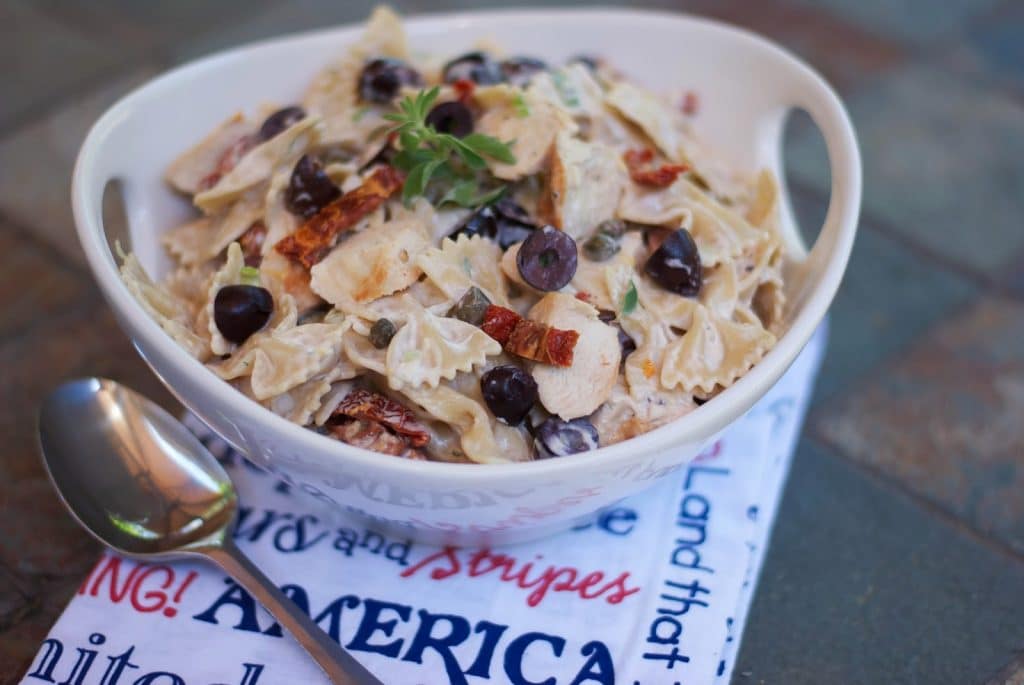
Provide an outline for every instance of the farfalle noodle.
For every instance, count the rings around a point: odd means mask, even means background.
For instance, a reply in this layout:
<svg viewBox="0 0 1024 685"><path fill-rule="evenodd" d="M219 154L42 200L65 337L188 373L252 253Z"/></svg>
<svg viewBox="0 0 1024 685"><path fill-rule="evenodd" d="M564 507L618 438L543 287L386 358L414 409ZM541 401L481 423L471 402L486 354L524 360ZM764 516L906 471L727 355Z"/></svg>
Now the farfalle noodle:
<svg viewBox="0 0 1024 685"><path fill-rule="evenodd" d="M177 158L168 168L164 176L168 184L180 192L191 195L200 191L203 182L215 167L223 154L240 140L254 133L256 126L241 114L235 114L220 124L202 140Z"/></svg>
<svg viewBox="0 0 1024 685"><path fill-rule="evenodd" d="M386 108L361 103L358 98L358 80L365 61L380 57L408 59L409 55L405 32L397 15L385 6L373 12L360 39L348 49L342 57L326 65L315 77L303 100L305 109L323 119L322 141L327 144L339 144L347 147L363 145L388 122L382 118ZM375 139L374 150L385 142L385 137L381 135Z"/></svg>
<svg viewBox="0 0 1024 685"><path fill-rule="evenodd" d="M312 378L283 393L276 395L264 401L264 405L280 416L300 425L308 425L323 406L324 399L331 390L335 381L354 377L358 371L353 367L345 364L340 364L324 374Z"/></svg>
<svg viewBox="0 0 1024 685"><path fill-rule="evenodd" d="M309 324L252 336L227 360L209 365L213 371L226 380L249 376L254 397L260 400L265 400L290 390L341 363L342 336L348 325L344 324Z"/></svg>
<svg viewBox="0 0 1024 685"><path fill-rule="evenodd" d="M467 236L462 234L453 239L444 237L439 248L428 248L419 256L417 264L430 281L451 300L459 299L470 287L476 286L481 289L493 303L508 306L507 288L501 270L496 267L502 256L501 250L496 243L480 236Z"/></svg>
<svg viewBox="0 0 1024 685"><path fill-rule="evenodd" d="M688 332L667 346L664 354L665 358L660 375L661 384L666 388L678 387L690 392L700 391L707 393L714 391L716 386L727 387L754 365L775 342L775 338L758 323L741 323L722 318L701 305L695 312L693 324Z"/></svg>
<svg viewBox="0 0 1024 685"><path fill-rule="evenodd" d="M281 168L290 169L304 152L319 141L318 118L306 117L267 141L261 143L244 155L235 167L217 181L212 188L197 193L194 198L194 204L205 212L212 213L235 201L240 195L258 184L268 181L274 172Z"/></svg>
<svg viewBox="0 0 1024 685"><path fill-rule="evenodd" d="M475 326L454 318L436 316L421 308L410 316L393 337L387 349L386 360L386 371L390 386L394 389L428 387L436 387L442 378L451 380L460 371L470 371L475 366L484 364L488 355L498 355L502 347L492 338Z"/></svg>
<svg viewBox="0 0 1024 685"><path fill-rule="evenodd" d="M541 172L548 159L551 148L559 131L565 129L574 131L578 128L570 116L564 111L545 99L527 92L518 92L511 87L503 85L478 90L477 99L484 103L486 110L477 123L476 130L502 141L512 141L511 149L517 160L512 164L490 160L489 166L496 177L512 181ZM524 111L530 113L523 117Z"/></svg>
<svg viewBox="0 0 1024 685"><path fill-rule="evenodd" d="M435 388L407 389L403 393L431 416L455 427L459 432L462 451L473 461L483 464L529 460L530 450L526 438L519 432L495 423L481 402L469 396L467 392L454 389L445 385L440 385Z"/></svg>
<svg viewBox="0 0 1024 685"><path fill-rule="evenodd" d="M134 254L127 254L121 268L121 277L126 286L143 308L159 325L166 332L190 354L200 360L206 359L210 353L209 345L205 338L193 330L192 320L195 314L194 305L177 296L168 289L153 282L143 268Z"/></svg>

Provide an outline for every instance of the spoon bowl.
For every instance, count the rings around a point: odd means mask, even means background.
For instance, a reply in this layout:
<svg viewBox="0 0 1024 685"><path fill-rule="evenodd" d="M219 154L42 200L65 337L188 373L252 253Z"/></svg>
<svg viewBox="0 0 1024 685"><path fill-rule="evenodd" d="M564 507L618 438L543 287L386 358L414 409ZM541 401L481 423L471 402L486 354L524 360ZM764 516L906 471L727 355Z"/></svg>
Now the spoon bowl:
<svg viewBox="0 0 1024 685"><path fill-rule="evenodd" d="M62 384L41 404L38 420L39 438L44 465L60 497L79 523L102 543L123 554L144 559L205 556L218 564L253 596L295 637L334 683L360 685L379 684L379 680L335 642L275 586L234 544L230 535L237 509L237 494L228 475L212 455L188 429L153 401L109 379L87 378Z"/></svg>
<svg viewBox="0 0 1024 685"><path fill-rule="evenodd" d="M81 525L106 545L131 556L180 554L194 548L217 544L237 512L237 495L228 474L190 431L157 404L127 388L107 379L89 378L63 384L44 401L39 413L39 437L49 475L64 501Z"/></svg>

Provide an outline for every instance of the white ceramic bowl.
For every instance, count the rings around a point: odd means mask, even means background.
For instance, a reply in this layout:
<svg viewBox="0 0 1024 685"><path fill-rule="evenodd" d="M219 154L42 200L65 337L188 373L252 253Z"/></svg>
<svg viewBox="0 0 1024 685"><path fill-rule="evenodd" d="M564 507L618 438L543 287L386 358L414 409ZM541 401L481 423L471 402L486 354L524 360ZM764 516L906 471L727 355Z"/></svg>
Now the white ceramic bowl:
<svg viewBox="0 0 1024 685"><path fill-rule="evenodd" d="M253 110L264 102L295 102L316 71L360 33L360 26L348 26L267 41L211 56L168 72L123 98L98 120L83 143L74 172L72 199L79 236L93 273L122 326L149 365L181 402L252 460L320 498L421 539L465 544L514 542L556 531L680 468L723 428L750 408L781 376L809 339L833 299L848 260L856 229L861 193L860 160L851 123L838 98L820 76L784 50L751 33L711 21L683 15L611 10L529 10L434 15L406 20L413 48L449 55L461 52L483 36L493 37L513 51L557 61L584 52L602 54L635 79L656 89L687 87L701 94L697 130L729 161L747 170L769 167L781 178L781 135L785 116L794 106L808 111L824 135L831 164L831 199L825 224L806 261L805 277L791 282L790 298L796 305L787 331L767 356L731 388L685 417L639 437L592 452L530 463L488 466L417 462L387 457L337 442L286 421L246 398L190 357L147 315L122 284L102 221L102 199L109 180L122 182L132 248L152 275L161 276L169 266L157 235L186 217L189 209L160 179L168 162L217 123L239 109ZM804 252L786 199L783 221L790 250Z"/></svg>

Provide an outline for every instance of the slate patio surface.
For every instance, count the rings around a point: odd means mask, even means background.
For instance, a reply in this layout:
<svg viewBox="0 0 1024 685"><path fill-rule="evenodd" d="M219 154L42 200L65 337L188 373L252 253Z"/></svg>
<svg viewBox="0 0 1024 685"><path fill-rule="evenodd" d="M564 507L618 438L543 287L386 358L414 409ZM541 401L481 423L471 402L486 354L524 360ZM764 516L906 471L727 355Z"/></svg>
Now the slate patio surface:
<svg viewBox="0 0 1024 685"><path fill-rule="evenodd" d="M850 269L832 311L832 341L781 509L734 675L734 683L1024 683L1024 5L1018 0L699 0L641 5L702 13L748 27L782 43L821 70L846 99L861 139L865 168L864 213ZM84 132L104 108L129 89L176 63L250 39L363 18L371 3L321 0L141 3L130 0L2 0L0 9L0 212L0 430L0 684L16 682L98 551L63 511L46 481L34 449L34 414L41 396L61 379L87 373L114 377L166 402L169 398L117 328L89 275L73 234L68 196L71 165ZM807 122L794 121L787 138L788 174L800 218L807 227L823 217L828 183L821 143ZM398 0L392 4L405 13L515 4L507 2Z"/></svg>

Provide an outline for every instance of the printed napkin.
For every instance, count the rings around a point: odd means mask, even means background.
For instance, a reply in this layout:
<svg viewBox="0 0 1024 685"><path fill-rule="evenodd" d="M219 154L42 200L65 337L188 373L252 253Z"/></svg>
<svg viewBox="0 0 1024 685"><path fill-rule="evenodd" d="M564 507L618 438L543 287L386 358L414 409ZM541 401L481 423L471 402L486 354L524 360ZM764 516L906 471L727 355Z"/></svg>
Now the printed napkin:
<svg viewBox="0 0 1024 685"><path fill-rule="evenodd" d="M239 546L321 626L386 683L432 685L502 683L530 685L727 683L775 513L826 338L821 330L786 375L746 416L732 425L692 463L646 491L601 512L591 523L540 542L494 549L437 548L378 533L353 520L327 519L310 511L303 497L242 459L195 422L194 427L224 461L241 495L241 513L235 534ZM143 564L108 553L101 558L41 647L22 682L79 685L266 685L328 682L303 651L244 590L214 566L199 563Z"/></svg>

